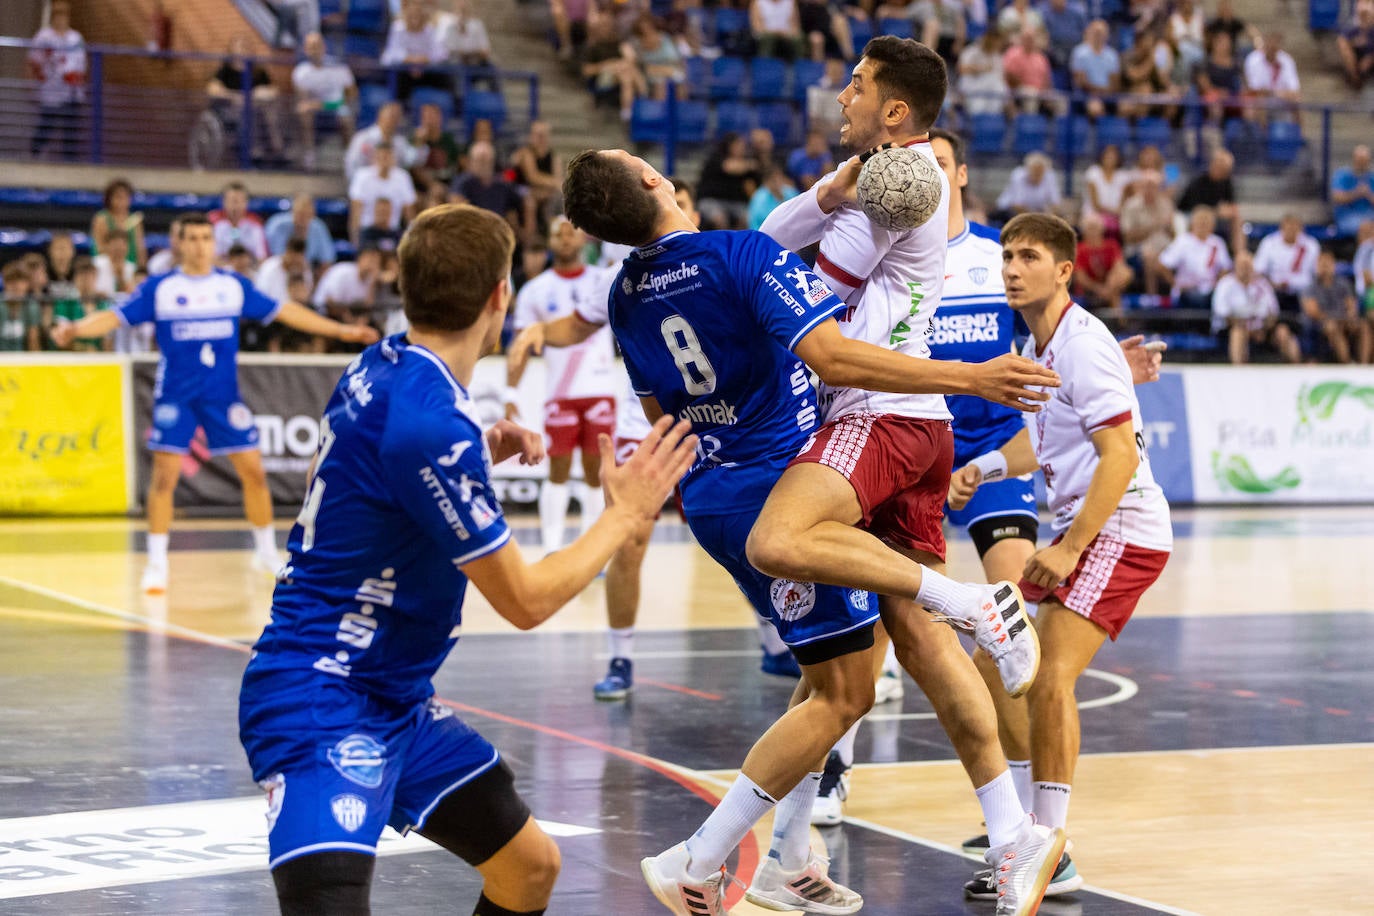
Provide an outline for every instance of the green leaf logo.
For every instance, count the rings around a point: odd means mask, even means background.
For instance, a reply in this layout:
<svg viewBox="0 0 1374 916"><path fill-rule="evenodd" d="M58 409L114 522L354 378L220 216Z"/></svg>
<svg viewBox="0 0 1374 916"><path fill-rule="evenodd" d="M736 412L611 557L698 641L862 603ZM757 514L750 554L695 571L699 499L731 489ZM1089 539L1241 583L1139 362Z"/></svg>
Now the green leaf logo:
<svg viewBox="0 0 1374 916"><path fill-rule="evenodd" d="M1369 410L1374 410L1374 386L1360 386L1342 381L1328 381L1310 387L1304 386L1299 390L1297 406L1300 422L1307 423L1315 419L1326 420L1331 418L1337 405L1343 400L1356 400Z"/></svg>
<svg viewBox="0 0 1374 916"><path fill-rule="evenodd" d="M1214 451L1211 456L1214 476L1221 489L1251 494L1270 494L1287 489L1294 489L1300 485L1302 479L1293 465L1285 466L1278 474L1265 478L1256 473L1248 460L1243 455L1235 454L1227 455Z"/></svg>

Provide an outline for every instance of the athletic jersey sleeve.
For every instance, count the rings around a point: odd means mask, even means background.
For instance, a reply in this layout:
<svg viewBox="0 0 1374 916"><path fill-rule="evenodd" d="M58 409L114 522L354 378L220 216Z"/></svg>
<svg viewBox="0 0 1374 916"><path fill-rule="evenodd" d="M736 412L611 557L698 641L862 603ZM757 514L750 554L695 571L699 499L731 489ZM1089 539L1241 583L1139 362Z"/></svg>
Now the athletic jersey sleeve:
<svg viewBox="0 0 1374 916"><path fill-rule="evenodd" d="M845 303L793 252L781 247L764 233L749 233L740 253L738 262L730 273L741 285L741 300L748 302L758 323L773 338L790 350L815 327L845 309Z"/></svg>
<svg viewBox="0 0 1374 916"><path fill-rule="evenodd" d="M1185 236L1181 235L1172 240L1163 250L1158 257L1159 263L1171 270L1176 270L1182 263L1184 256L1186 243Z"/></svg>
<svg viewBox="0 0 1374 916"><path fill-rule="evenodd" d="M280 310L282 304L269 297L256 288L248 278L238 274L233 274L234 279L238 282L243 292L243 299L242 316L256 320L263 324L268 324L272 322Z"/></svg>
<svg viewBox="0 0 1374 916"><path fill-rule="evenodd" d="M577 316L587 323L602 326L609 324L609 301L615 281L619 272L616 268L587 268L598 272L599 282L594 295L590 296L588 300L577 304L574 311Z"/></svg>
<svg viewBox="0 0 1374 916"><path fill-rule="evenodd" d="M822 236L816 263L817 271L841 298L848 301L891 248L897 233L877 227L856 207L844 206L835 211Z"/></svg>
<svg viewBox="0 0 1374 916"><path fill-rule="evenodd" d="M1135 403L1130 374L1118 344L1108 336L1083 334L1076 337L1070 344L1070 352L1061 361L1061 366L1072 367L1062 375L1065 399L1072 404L1085 432L1090 435L1096 431L1131 422Z"/></svg>
<svg viewBox="0 0 1374 916"><path fill-rule="evenodd" d="M817 201L817 186L813 187L776 207L760 226L760 230L788 249L795 252L815 243L821 239L830 215L823 212ZM821 179L816 185L823 183L826 179Z"/></svg>
<svg viewBox="0 0 1374 916"><path fill-rule="evenodd" d="M155 308L156 290L163 277L158 276L149 278L140 283L115 310L118 317L123 324L130 326L155 321Z"/></svg>
<svg viewBox="0 0 1374 916"><path fill-rule="evenodd" d="M538 316L537 300L540 284L537 277L525 282L516 297L513 321L514 326L517 330L521 330L539 321Z"/></svg>

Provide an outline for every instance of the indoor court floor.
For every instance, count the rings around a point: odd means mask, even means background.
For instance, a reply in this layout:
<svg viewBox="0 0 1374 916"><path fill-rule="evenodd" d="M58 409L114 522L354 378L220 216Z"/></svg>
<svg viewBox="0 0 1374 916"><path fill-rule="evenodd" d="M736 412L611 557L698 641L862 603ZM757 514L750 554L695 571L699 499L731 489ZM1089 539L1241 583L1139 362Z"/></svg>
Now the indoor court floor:
<svg viewBox="0 0 1374 916"><path fill-rule="evenodd" d="M1175 512L1176 554L1118 642L1105 647L1080 685L1084 745L1069 819L1084 890L1043 904L1045 916L1149 914L1323 914L1373 912L1361 858L1374 844L1374 510L1273 508ZM276 911L265 855L265 803L252 781L236 735L236 697L247 650L268 617L272 581L250 570L249 536L240 522L180 522L173 531L170 593L154 600L138 594L144 539L141 521L0 521L0 914L256 914ZM516 771L520 789L562 849L564 866L550 909L552 916L652 916L662 911L639 877L639 860L689 836L727 786L750 745L784 708L793 683L761 674L754 620L732 584L670 514L657 530L645 573L633 696L626 703L596 703L589 690L606 666L601 580L537 632L517 633L472 594L461 641L435 680L438 695L497 745ZM993 903L963 901L962 884L980 864L958 853L961 840L982 831L976 799L928 705L908 678L904 701L876 707L861 730L847 822L815 833L832 857L832 874L861 892L873 916L991 915ZM476 873L421 839L384 837L373 896L374 912L389 914L469 913L478 892ZM767 823L742 845L731 870L746 884L768 841ZM969 541L951 544L951 574L981 577ZM734 914L764 912L740 902Z"/></svg>

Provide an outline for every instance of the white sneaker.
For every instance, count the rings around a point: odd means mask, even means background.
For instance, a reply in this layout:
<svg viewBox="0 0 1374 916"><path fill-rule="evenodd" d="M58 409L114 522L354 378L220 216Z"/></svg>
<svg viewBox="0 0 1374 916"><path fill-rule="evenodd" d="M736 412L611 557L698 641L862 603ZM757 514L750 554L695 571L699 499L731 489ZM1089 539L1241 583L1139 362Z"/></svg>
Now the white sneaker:
<svg viewBox="0 0 1374 916"><path fill-rule="evenodd" d="M904 688L901 671L884 670L875 683L875 695L874 706L894 701L898 702L902 700L904 695Z"/></svg>
<svg viewBox="0 0 1374 916"><path fill-rule="evenodd" d="M813 804L811 824L818 826L833 826L842 823L844 815L844 802L847 800L851 768L844 765L838 752L832 750L829 754L824 768L817 797Z"/></svg>
<svg viewBox="0 0 1374 916"><path fill-rule="evenodd" d="M725 870L723 866L720 871L699 883L687 875L686 868L691 859L684 842L654 857L642 859L641 869L645 879L657 899L678 916L729 916L725 904Z"/></svg>
<svg viewBox="0 0 1374 916"><path fill-rule="evenodd" d="M979 648L983 649L996 664L1005 689L1010 696L1018 697L1024 694L1034 682L1040 662L1040 646L1038 636L1027 612L1023 597L1015 584L1006 580L985 586L977 586L980 600L965 616L936 615L933 619L971 632Z"/></svg>
<svg viewBox="0 0 1374 916"><path fill-rule="evenodd" d="M989 850L984 859L992 866L997 888L996 916L1032 916L1036 911L1059 865L1067 840L1065 832L1060 828L1051 829L1034 823L1033 819L1028 819L1017 839L1012 842Z"/></svg>
<svg viewBox="0 0 1374 916"><path fill-rule="evenodd" d="M864 903L859 894L835 882L828 877L829 860L812 850L806 866L794 872L785 872L777 859L767 856L757 869L753 880L745 894L746 900L765 909L779 911L797 911L834 916L856 913Z"/></svg>
<svg viewBox="0 0 1374 916"><path fill-rule="evenodd" d="M275 579L282 565L281 557L275 552L267 555L255 552L251 564L253 570L259 572L266 573Z"/></svg>
<svg viewBox="0 0 1374 916"><path fill-rule="evenodd" d="M168 583L168 571L166 566L160 566L149 563L145 568L142 574L140 586L143 592L150 594L162 594L166 592Z"/></svg>

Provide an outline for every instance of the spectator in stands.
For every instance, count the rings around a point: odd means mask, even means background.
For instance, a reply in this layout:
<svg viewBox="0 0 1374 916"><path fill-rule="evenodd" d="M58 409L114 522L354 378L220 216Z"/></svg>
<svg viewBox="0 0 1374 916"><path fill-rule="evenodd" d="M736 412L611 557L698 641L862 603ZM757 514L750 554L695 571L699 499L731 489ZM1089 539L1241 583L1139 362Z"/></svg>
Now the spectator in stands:
<svg viewBox="0 0 1374 916"><path fill-rule="evenodd" d="M135 286L134 277L138 267L126 258L127 241L123 235L117 234L108 238L105 250L91 259L96 271L95 287L104 295L111 298L130 292Z"/></svg>
<svg viewBox="0 0 1374 916"><path fill-rule="evenodd" d="M1374 86L1374 0L1357 0L1351 21L1341 32L1336 40L1346 78L1352 89L1359 90Z"/></svg>
<svg viewBox="0 0 1374 916"><path fill-rule="evenodd" d="M844 60L832 58L825 62L823 75L820 81L806 89L806 103L807 123L810 128L823 131L827 137L837 139L842 121L842 110L836 103L836 97L849 82L849 69Z"/></svg>
<svg viewBox="0 0 1374 916"><path fill-rule="evenodd" d="M1212 304L1212 328L1225 336L1230 363L1238 365L1248 363L1251 344L1269 344L1289 363L1301 362L1301 353L1297 339L1287 325L1280 321L1278 301L1269 282L1254 270L1254 257L1243 249L1236 257L1235 270L1220 278L1213 293Z"/></svg>
<svg viewBox="0 0 1374 916"><path fill-rule="evenodd" d="M411 137L411 142L418 155L417 164L410 170L418 187L427 187L432 183L438 183L446 187L457 173L462 157L462 150L453 134L446 127L442 110L438 104L426 103L420 107L419 124Z"/></svg>
<svg viewBox="0 0 1374 916"><path fill-rule="evenodd" d="M590 19L588 25L588 42L582 53L581 73L595 100L614 99L618 101L622 120L628 121L632 113L633 99L648 94L647 85L632 59L624 54L624 45L618 40L613 18L598 14Z"/></svg>
<svg viewBox="0 0 1374 916"><path fill-rule="evenodd" d="M43 322L42 308L37 297L33 295L27 270L17 260L4 265L0 275L3 285L0 297L3 301L0 311L0 352L41 351L43 338L42 328Z"/></svg>
<svg viewBox="0 0 1374 916"><path fill-rule="evenodd" d="M226 253L225 260L227 269L243 276L251 281L255 278L257 262L252 253L241 243L235 242Z"/></svg>
<svg viewBox="0 0 1374 916"><path fill-rule="evenodd" d="M1331 197L1334 221L1341 236L1355 236L1361 223L1369 219L1374 219L1374 173L1371 169L1371 155L1369 146L1360 143L1352 151L1350 165L1337 169L1331 181Z"/></svg>
<svg viewBox="0 0 1374 916"><path fill-rule="evenodd" d="M1201 5L1191 0L1175 0L1174 9L1167 21L1167 30L1173 46L1189 70L1201 64L1205 56L1205 18Z"/></svg>
<svg viewBox="0 0 1374 916"><path fill-rule="evenodd" d="M38 292L51 299L70 295L75 288L73 271L76 254L74 242L69 232L59 230L52 232L47 250L48 280L47 288Z"/></svg>
<svg viewBox="0 0 1374 916"><path fill-rule="evenodd" d="M298 237L290 237L286 241L281 252L273 255L261 263L254 277L254 287L276 301L309 302L313 284L308 256L308 247L305 239ZM292 276L301 276L307 284L306 296L300 298L291 297L288 287Z"/></svg>
<svg viewBox="0 0 1374 916"><path fill-rule="evenodd" d="M414 216L417 195L410 174L396 165L394 152L385 144L379 144L374 151L374 164L358 169L349 185L349 237L357 245L362 227L374 225L373 209L376 202L383 197L391 203L391 219L386 227L399 232L403 220L408 223Z"/></svg>
<svg viewBox="0 0 1374 916"><path fill-rule="evenodd" d="M130 211L134 192L132 186L126 179L116 178L106 185L103 196L104 207L92 217L90 236L94 253L100 253L110 237L116 234L124 235L128 243L126 251L131 262L137 265L143 265L147 259L142 213Z"/></svg>
<svg viewBox="0 0 1374 916"><path fill-rule="evenodd" d="M1162 182L1161 187L1165 193L1171 193L1179 177L1179 169L1177 165L1166 162L1160 149L1153 145L1146 145L1139 148L1133 173L1136 178L1147 172L1156 172Z"/></svg>
<svg viewBox="0 0 1374 916"><path fill-rule="evenodd" d="M344 324L368 325L377 295L382 263L382 253L374 247L359 247L356 261L335 263L321 278L311 300L316 310Z"/></svg>
<svg viewBox="0 0 1374 916"><path fill-rule="evenodd" d="M333 117L337 121L345 145L351 139L355 125L352 106L357 94L354 76L346 64L326 56L326 44L320 32L310 32L304 40L305 58L293 69L292 82L295 93L295 109L302 133L302 166L308 170L314 170L316 147L315 127L317 118L322 114Z"/></svg>
<svg viewBox="0 0 1374 916"><path fill-rule="evenodd" d="M235 35L228 43L226 57L206 85L206 92L213 104L221 108L242 126L242 113L244 106L244 92L250 92L254 116L254 139L259 142L265 134L268 144L265 152L278 156L285 148L280 109L280 97L267 71L259 65L249 65L249 42L245 35Z"/></svg>
<svg viewBox="0 0 1374 916"><path fill-rule="evenodd" d="M323 220L317 216L314 198L309 193L299 192L293 197L291 210L275 214L267 220L265 234L269 253L275 256L283 254L291 239L299 239L304 244L308 262L316 272L335 262L336 256L332 235ZM282 297L273 297L280 301L287 301Z"/></svg>
<svg viewBox="0 0 1374 916"><path fill-rule="evenodd" d="M569 61L579 56L588 43L590 30L590 14L593 4L590 0L550 0L550 13L558 40L558 55L560 60Z"/></svg>
<svg viewBox="0 0 1374 916"><path fill-rule="evenodd" d="M535 233L527 232L524 223L524 205L518 191L495 171L495 149L489 142L481 141L473 144L469 150L467 170L456 178L451 190L459 198L458 202L465 202L504 216L519 235L525 237Z"/></svg>
<svg viewBox="0 0 1374 916"><path fill-rule="evenodd" d="M1003 222L1012 216L1028 212L1054 212L1061 202L1059 182L1047 155L1036 152L1026 155L1022 165L1013 170L1006 186L996 202L996 207L999 212L998 222Z"/></svg>
<svg viewBox="0 0 1374 916"><path fill-rule="evenodd" d="M676 83L678 98L685 99L691 90L686 81L686 71L676 45L668 34L660 29L655 19L651 15L643 14L635 22L631 36L622 46L622 55L637 67L648 95L657 100L665 99L669 82Z"/></svg>
<svg viewBox="0 0 1374 916"><path fill-rule="evenodd" d="M1241 97L1244 87L1242 71L1233 51L1232 40L1228 32L1220 31L1212 35L1207 60L1195 70L1194 84L1202 101L1207 104L1208 120L1219 127L1227 120L1243 116L1243 110L1236 102Z"/></svg>
<svg viewBox="0 0 1374 916"><path fill-rule="evenodd" d="M516 185L532 198L541 224L547 222L556 212L561 211L561 190L564 172L564 164L558 153L552 148L550 126L546 121L531 121L526 142L512 154L511 163Z"/></svg>
<svg viewBox="0 0 1374 916"><path fill-rule="evenodd" d="M997 29L1009 40L1025 33L1028 28L1038 37L1045 32L1045 22L1040 13L1031 5L1030 0L1014 0L1004 6L998 14Z"/></svg>
<svg viewBox="0 0 1374 916"><path fill-rule="evenodd" d="M1282 217L1279 230L1267 235L1262 239L1254 256L1254 269L1269 282L1274 290L1281 311L1296 314L1300 309L1299 297L1313 282L1320 249L1318 241L1303 231L1303 223L1296 215L1289 213Z"/></svg>
<svg viewBox="0 0 1374 916"><path fill-rule="evenodd" d="M437 31L441 45L445 48L448 61L467 67L489 68L493 66L492 50L488 33L483 21L472 13L469 0L451 0L452 11L441 11L436 18Z"/></svg>
<svg viewBox="0 0 1374 916"><path fill-rule="evenodd" d="M771 212L784 202L797 196L797 188L791 184L785 171L774 163L764 167L760 184L751 197L748 207L749 229L758 230Z"/></svg>
<svg viewBox="0 0 1374 916"><path fill-rule="evenodd" d="M97 267L90 258L80 257L73 268L77 295L73 300L60 300L53 303L54 321L78 321L85 316L110 308L112 297L99 287ZM82 352L97 352L108 351L111 347L111 339L107 336L92 338L78 338L72 341L69 349Z"/></svg>
<svg viewBox="0 0 1374 916"><path fill-rule="evenodd" d="M355 134L345 155L345 177L350 180L359 168L372 164L374 150L380 144L385 143L393 149L398 167L407 170L415 166L420 155L401 132L404 114L401 104L395 101L384 104L379 111L376 123Z"/></svg>
<svg viewBox="0 0 1374 916"><path fill-rule="evenodd" d="M388 198L383 197L376 200L373 207L371 224L365 224L359 233L359 246L364 247L375 247L382 253L384 262L395 253L399 245L402 232L398 229L392 228L393 210L391 202Z"/></svg>
<svg viewBox="0 0 1374 916"><path fill-rule="evenodd" d="M1367 318L1374 324L1374 218L1360 223L1358 235L1359 243L1354 256L1352 266L1356 291Z"/></svg>
<svg viewBox="0 0 1374 916"><path fill-rule="evenodd" d="M744 138L732 131L721 136L703 164L698 186L698 209L701 216L703 229L743 229L748 223L748 204L759 183L760 164L752 155Z"/></svg>
<svg viewBox="0 0 1374 916"><path fill-rule="evenodd" d="M968 115L987 114L1010 114L1009 91L1003 67L1004 39L997 29L989 29L975 42L968 45L962 50L957 63L958 87L963 99L964 110Z"/></svg>
<svg viewBox="0 0 1374 916"><path fill-rule="evenodd" d="M1153 49L1152 54L1159 80L1163 86L1163 94L1171 101L1182 100L1194 83L1194 72L1200 62L1181 49L1166 22L1150 32L1153 36ZM1156 109L1156 114L1170 118L1177 126L1182 122L1179 118L1182 109L1176 105L1169 105Z"/></svg>
<svg viewBox="0 0 1374 916"><path fill-rule="evenodd" d="M1336 362L1344 364L1352 362L1352 350L1356 361L1363 363L1371 362L1371 328L1368 322L1361 320L1358 302L1351 281L1336 274L1337 262L1334 253L1323 249L1318 258L1316 276L1301 298L1305 335L1310 343L1316 343L1318 332L1330 347ZM1315 352L1315 346L1308 354Z"/></svg>
<svg viewBox="0 0 1374 916"><path fill-rule="evenodd" d="M1185 187L1178 201L1178 209L1185 214L1190 214L1197 206L1207 206L1215 212L1223 235L1229 239L1232 249L1236 251L1246 247L1243 226L1239 213L1232 176L1234 168L1234 157L1225 149L1217 148L1211 154L1207 171L1196 175Z"/></svg>
<svg viewBox="0 0 1374 916"><path fill-rule="evenodd" d="M1083 7L1077 3L1071 4L1066 0L1050 0L1042 10L1047 37L1046 53L1054 69L1061 72L1068 72L1070 65L1070 57L1075 47L1079 44L1089 25L1089 19Z"/></svg>
<svg viewBox="0 0 1374 916"><path fill-rule="evenodd" d="M812 60L823 61L833 58L845 60L853 59L856 53L848 21L842 10L826 0L799 0L797 5L800 27Z"/></svg>
<svg viewBox="0 0 1374 916"><path fill-rule="evenodd" d="M1122 295L1133 280L1134 274L1125 261L1121 246L1116 240L1105 235L1105 222L1098 213L1088 213L1081 219L1081 235L1076 252L1074 279L1076 296L1089 308L1103 308L1115 311L1120 309Z"/></svg>
<svg viewBox="0 0 1374 916"><path fill-rule="evenodd" d="M1257 29L1235 16L1233 0L1218 0L1215 16L1208 21L1205 28L1205 38L1209 40L1218 34L1228 34L1233 50L1237 57L1243 58L1252 50L1261 44L1261 36Z"/></svg>
<svg viewBox="0 0 1374 916"><path fill-rule="evenodd" d="M1092 20L1084 31L1083 40L1072 52L1070 66L1074 89L1087 96L1086 113L1093 120L1115 108L1106 97L1120 92L1121 82L1121 65L1116 51L1107 44L1109 33L1108 25L1103 19Z"/></svg>
<svg viewBox="0 0 1374 916"><path fill-rule="evenodd" d="M181 222L180 217L172 219L169 226L167 247L151 256L148 261L147 270L150 275L161 275L176 269L180 262L179 253L179 241Z"/></svg>
<svg viewBox="0 0 1374 916"><path fill-rule="evenodd" d="M1266 124L1277 110L1274 103L1287 103L1281 107L1295 106L1300 100L1301 87L1295 60L1282 48L1283 32L1272 28L1265 36L1261 46L1250 52L1245 59L1243 66L1247 97L1271 104L1250 106L1247 110L1248 118ZM1299 120L1297 108L1291 108L1294 120Z"/></svg>
<svg viewBox="0 0 1374 916"><path fill-rule="evenodd" d="M959 54L964 48L967 36L967 24L964 0L917 0L910 8L914 19L918 24L916 36L920 41L933 49L952 67L957 61Z"/></svg>
<svg viewBox="0 0 1374 916"><path fill-rule="evenodd" d="M784 163L776 148L775 139L771 131L765 128L754 128L749 131L747 143L750 155L758 163L760 176L765 168L776 165L782 167Z"/></svg>
<svg viewBox="0 0 1374 916"><path fill-rule="evenodd" d="M235 243L241 244L258 260L265 259L268 254L267 239L264 225L256 215L249 212L249 194L243 182L236 180L225 185L221 198L221 208L207 214L213 229L216 258L223 259Z"/></svg>
<svg viewBox="0 0 1374 916"><path fill-rule="evenodd" d="M1158 263L1164 272L1165 279L1172 284L1171 297L1175 307L1194 309L1210 309L1212 293L1219 278L1233 266L1225 241L1215 233L1216 213L1210 206L1197 206L1191 213L1189 219L1189 231L1178 236L1159 254Z"/></svg>
<svg viewBox="0 0 1374 916"><path fill-rule="evenodd" d="M823 131L813 128L808 131L804 145L792 151L787 160L787 174L802 191L808 190L820 178L835 168L834 158L826 135Z"/></svg>
<svg viewBox="0 0 1374 916"><path fill-rule="evenodd" d="M1027 111L1040 110L1047 114L1053 112L1045 102L1046 95L1053 89L1052 75L1049 59L1039 47L1039 30L1031 26L1027 26L1019 32L1017 40L1003 55L1002 66L1006 82L1013 94Z"/></svg>
<svg viewBox="0 0 1374 916"><path fill-rule="evenodd" d="M49 13L49 24L36 33L26 61L29 77L40 82L35 92L39 109L38 123L30 143L30 155L36 158L47 148L55 134L59 137L59 149L63 159L70 160L77 158L83 106L85 99L86 61L83 37L70 25L70 3L65 0L53 0Z"/></svg>
<svg viewBox="0 0 1374 916"><path fill-rule="evenodd" d="M452 80L447 72L431 69L447 64L449 50L442 44L424 0L403 0L400 15L393 19L379 63L384 67L397 68L396 98L406 101L415 87L422 86L452 90Z"/></svg>
<svg viewBox="0 0 1374 916"><path fill-rule="evenodd" d="M1136 98L1121 101L1118 107L1119 114L1124 117L1133 118L1157 115L1162 112L1162 108L1153 102L1169 94L1171 88L1166 70L1161 70L1156 49L1162 38L1162 26L1157 25L1142 31L1125 54L1121 67L1121 83L1123 92Z"/></svg>
<svg viewBox="0 0 1374 916"><path fill-rule="evenodd" d="M1143 276L1146 293L1152 296L1158 295L1165 281L1164 273L1159 266L1158 256L1172 241L1175 210L1172 200L1162 189L1163 176L1152 169L1137 174L1134 193L1123 204L1121 220L1123 247L1127 257L1136 261Z"/></svg>
<svg viewBox="0 0 1374 916"><path fill-rule="evenodd" d="M1123 168L1120 148L1113 144L1109 144L1102 148L1098 161L1087 169L1084 176L1083 216L1095 215L1102 220L1107 234L1119 238L1121 209L1128 189L1134 180L1134 173Z"/></svg>

